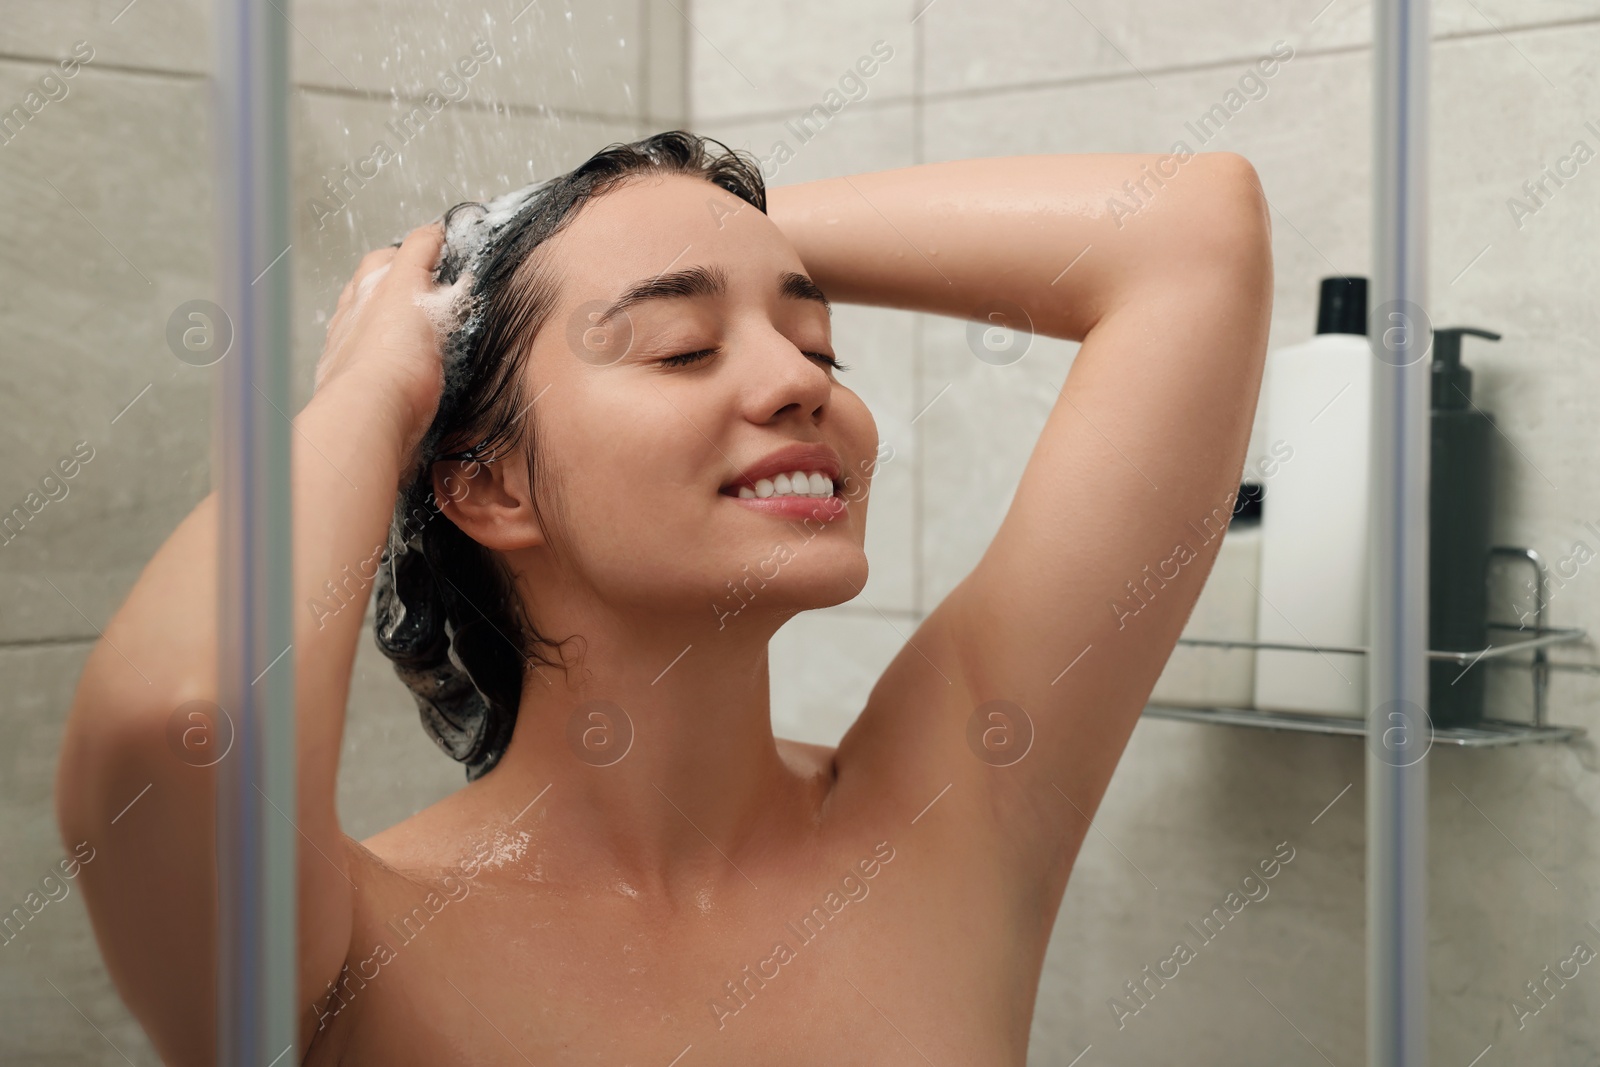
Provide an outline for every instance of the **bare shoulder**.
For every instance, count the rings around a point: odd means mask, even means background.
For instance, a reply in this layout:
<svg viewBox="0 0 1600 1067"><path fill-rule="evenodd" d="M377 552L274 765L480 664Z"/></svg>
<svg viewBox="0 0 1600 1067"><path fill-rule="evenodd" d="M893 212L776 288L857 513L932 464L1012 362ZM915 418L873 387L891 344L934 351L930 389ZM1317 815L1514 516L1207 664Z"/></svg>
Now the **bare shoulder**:
<svg viewBox="0 0 1600 1067"><path fill-rule="evenodd" d="M452 866L467 850L462 838L475 820L472 810L475 806L467 795L469 789L459 789L387 828L358 841L349 838L347 847L352 847L371 863L380 864L396 870L423 870Z"/></svg>
<svg viewBox="0 0 1600 1067"><path fill-rule="evenodd" d="M435 883L449 849L439 850L452 819L447 798L362 841L342 833L343 867L352 891L352 929L343 967L320 996L307 1009L314 1022L313 1037L302 1062L303 1067L335 1067L343 1062L371 998L361 998L353 1010L344 1010L344 997L349 994L348 981L359 981L358 976L382 916L404 912L410 903L422 898Z"/></svg>

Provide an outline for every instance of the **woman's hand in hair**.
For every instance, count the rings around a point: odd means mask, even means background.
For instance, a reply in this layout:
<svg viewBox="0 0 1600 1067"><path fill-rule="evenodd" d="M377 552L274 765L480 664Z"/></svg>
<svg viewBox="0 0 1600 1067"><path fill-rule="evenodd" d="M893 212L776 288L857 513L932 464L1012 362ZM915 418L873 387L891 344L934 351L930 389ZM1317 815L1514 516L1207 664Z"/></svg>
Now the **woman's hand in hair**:
<svg viewBox="0 0 1600 1067"><path fill-rule="evenodd" d="M398 247L387 247L367 252L342 292L328 327L324 350L316 366L314 389L319 393L332 382L348 378L363 394L391 408L399 437L403 471L415 463L414 452L436 413L443 382L439 337L423 301L438 288L432 279L444 239L443 225L437 221L411 231Z"/></svg>

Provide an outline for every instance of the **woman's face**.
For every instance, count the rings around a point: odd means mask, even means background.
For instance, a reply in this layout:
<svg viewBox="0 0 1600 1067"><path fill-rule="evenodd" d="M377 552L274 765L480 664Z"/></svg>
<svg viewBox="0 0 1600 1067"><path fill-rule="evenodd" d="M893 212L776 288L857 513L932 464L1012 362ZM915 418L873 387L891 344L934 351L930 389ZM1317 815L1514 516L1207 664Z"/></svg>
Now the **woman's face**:
<svg viewBox="0 0 1600 1067"><path fill-rule="evenodd" d="M754 207L701 179L673 175L636 178L591 202L538 254L559 295L525 365L540 463L538 497L566 566L608 604L680 611L699 608L728 625L744 605L786 613L843 602L859 593L868 575L863 547L868 484L879 441L871 412L822 357L855 358L832 348L829 311L817 294L806 295L805 266L775 223ZM771 454L796 445L820 446L822 453L784 468L812 472L837 464L833 500L740 502L735 479L760 474ZM603 313L630 293L636 298L606 318ZM832 519L805 518L819 508Z"/></svg>

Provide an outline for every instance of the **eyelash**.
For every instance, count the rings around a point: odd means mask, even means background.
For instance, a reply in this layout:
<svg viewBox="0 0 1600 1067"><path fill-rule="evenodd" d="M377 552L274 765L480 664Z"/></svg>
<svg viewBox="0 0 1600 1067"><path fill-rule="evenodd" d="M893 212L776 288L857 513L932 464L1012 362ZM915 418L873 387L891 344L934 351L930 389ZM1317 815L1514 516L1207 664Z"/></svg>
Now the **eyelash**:
<svg viewBox="0 0 1600 1067"><path fill-rule="evenodd" d="M662 365L675 366L681 366L693 363L714 353L719 350L713 348L669 357L659 361ZM843 372L850 370L850 366L827 354L818 352L808 352L804 355L812 356L821 359L836 371Z"/></svg>

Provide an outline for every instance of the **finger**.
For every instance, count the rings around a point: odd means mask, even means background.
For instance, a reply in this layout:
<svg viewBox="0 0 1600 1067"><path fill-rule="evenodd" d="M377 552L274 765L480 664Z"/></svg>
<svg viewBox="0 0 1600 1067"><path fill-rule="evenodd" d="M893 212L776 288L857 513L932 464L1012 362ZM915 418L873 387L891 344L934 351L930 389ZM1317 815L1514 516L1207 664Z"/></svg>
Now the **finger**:
<svg viewBox="0 0 1600 1067"><path fill-rule="evenodd" d="M395 255L395 250L391 248L382 248L370 251L363 256L339 298L338 305L341 306L355 298L366 289L370 288L370 284L364 284L374 273L389 264Z"/></svg>
<svg viewBox="0 0 1600 1067"><path fill-rule="evenodd" d="M364 302L392 270L392 262L382 264L361 276L356 285L352 314L357 314Z"/></svg>
<svg viewBox="0 0 1600 1067"><path fill-rule="evenodd" d="M370 288L370 284L362 285L373 273L392 260L395 249L390 247L371 250L363 255L356 269L341 291L335 303L335 311L328 324L328 335L332 334L336 323L354 302L359 294Z"/></svg>
<svg viewBox="0 0 1600 1067"><path fill-rule="evenodd" d="M396 250L391 246L372 250L365 254L360 261L355 272L357 281L362 276L391 261L396 254Z"/></svg>
<svg viewBox="0 0 1600 1067"><path fill-rule="evenodd" d="M352 278L346 285L338 298L329 323L330 331L334 324L348 318L352 307L356 303L358 287L356 278Z"/></svg>
<svg viewBox="0 0 1600 1067"><path fill-rule="evenodd" d="M335 311L328 321L324 336L324 349L335 347L336 340L342 336L346 329L351 315L349 293L353 290L347 286L346 296L342 297Z"/></svg>
<svg viewBox="0 0 1600 1067"><path fill-rule="evenodd" d="M444 227L441 219L412 230L403 240L393 259L393 273L414 275L422 271L431 282L432 272L437 264L444 241Z"/></svg>

